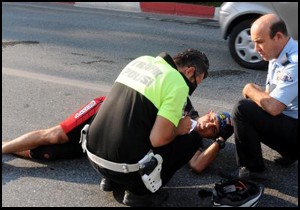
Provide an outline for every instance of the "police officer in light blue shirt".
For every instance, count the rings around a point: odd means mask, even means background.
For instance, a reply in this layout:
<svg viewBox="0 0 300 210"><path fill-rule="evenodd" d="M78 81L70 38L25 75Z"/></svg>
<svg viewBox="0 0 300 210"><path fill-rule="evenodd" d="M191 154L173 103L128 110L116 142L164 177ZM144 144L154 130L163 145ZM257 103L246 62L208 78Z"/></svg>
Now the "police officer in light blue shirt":
<svg viewBox="0 0 300 210"><path fill-rule="evenodd" d="M267 78L266 90L269 92L271 97L277 100L286 105L286 107L282 114L284 114L295 119L298 119L298 46L296 42L291 38L290 39L280 54L278 58L271 62L269 62L269 70Z"/></svg>
<svg viewBox="0 0 300 210"><path fill-rule="evenodd" d="M286 167L298 160L298 61L298 43L293 40L289 35L284 21L279 17L274 14L266 14L257 19L251 26L251 38L255 46L255 50L259 53L264 60L269 61L268 72L265 89L264 89L253 83L246 84L242 92L244 98L237 103L233 109L232 113L236 150L238 169L227 172L221 172L220 175L226 178L248 178L252 179L259 178L267 178L265 173L266 168L263 159L261 144L262 143L277 151L281 156L275 159L275 162Z"/></svg>

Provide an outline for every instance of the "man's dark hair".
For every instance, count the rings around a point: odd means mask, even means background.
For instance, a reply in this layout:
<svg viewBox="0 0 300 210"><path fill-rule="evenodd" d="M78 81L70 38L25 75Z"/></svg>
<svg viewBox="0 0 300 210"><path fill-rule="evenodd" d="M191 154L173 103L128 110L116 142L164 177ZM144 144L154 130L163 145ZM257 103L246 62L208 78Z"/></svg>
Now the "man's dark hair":
<svg viewBox="0 0 300 210"><path fill-rule="evenodd" d="M270 27L270 38L272 38L277 34L275 33L280 32L282 33L286 36L288 36L287 28L285 23L281 18L280 20L273 23Z"/></svg>
<svg viewBox="0 0 300 210"><path fill-rule="evenodd" d="M198 74L204 73L204 77L205 79L208 75L209 63L207 56L204 53L194 49L188 49L184 51L180 53L179 53L173 57L173 59L177 66L182 67L189 67L193 66Z"/></svg>

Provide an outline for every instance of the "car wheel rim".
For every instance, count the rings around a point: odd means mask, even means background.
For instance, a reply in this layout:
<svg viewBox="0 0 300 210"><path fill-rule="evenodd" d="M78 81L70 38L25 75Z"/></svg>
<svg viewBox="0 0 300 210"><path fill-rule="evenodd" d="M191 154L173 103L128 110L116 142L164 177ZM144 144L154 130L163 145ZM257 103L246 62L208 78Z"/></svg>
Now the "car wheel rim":
<svg viewBox="0 0 300 210"><path fill-rule="evenodd" d="M249 28L240 32L237 36L235 42L235 49L237 54L240 58L246 62L251 63L257 63L261 61L262 59L260 55L255 51L253 42L251 41L250 32L250 28Z"/></svg>

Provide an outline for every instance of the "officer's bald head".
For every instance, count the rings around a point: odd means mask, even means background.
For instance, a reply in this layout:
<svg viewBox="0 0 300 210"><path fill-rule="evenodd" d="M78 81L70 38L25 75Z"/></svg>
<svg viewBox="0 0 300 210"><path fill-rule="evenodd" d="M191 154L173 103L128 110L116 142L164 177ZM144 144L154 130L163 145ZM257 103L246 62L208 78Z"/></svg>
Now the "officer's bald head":
<svg viewBox="0 0 300 210"><path fill-rule="evenodd" d="M263 33L261 34L267 33L271 39L272 38L273 38L277 32L281 32L283 35L288 36L288 34L286 26L284 22L280 17L275 14L266 14L257 19L252 25L251 28L251 34L254 33Z"/></svg>

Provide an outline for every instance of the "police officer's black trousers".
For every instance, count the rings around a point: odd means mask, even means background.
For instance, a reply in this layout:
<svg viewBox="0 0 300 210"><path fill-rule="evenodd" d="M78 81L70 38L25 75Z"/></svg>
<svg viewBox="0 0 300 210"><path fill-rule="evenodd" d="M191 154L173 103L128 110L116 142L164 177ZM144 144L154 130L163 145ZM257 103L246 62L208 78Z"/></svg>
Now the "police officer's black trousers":
<svg viewBox="0 0 300 210"><path fill-rule="evenodd" d="M236 148L237 162L239 166L246 166L249 170L258 172L265 169L262 152L261 142L273 149L283 156L286 156L294 158L298 158L298 119L294 119L282 114L274 117L266 112L251 100L245 99L241 99L235 106L232 113Z"/></svg>
<svg viewBox="0 0 300 210"><path fill-rule="evenodd" d="M154 154L160 154L163 159L161 175L162 183L162 187L172 178L176 171L189 162L195 153L199 148L201 144L201 138L196 131L192 131L191 133L186 135L178 136L170 143L164 146L153 149ZM101 168L91 161L90 161L93 167L98 171L104 176L119 184L123 185L126 189L136 194L150 194L151 192L147 189L142 181L141 177L138 172L133 172L125 174L111 171L107 169Z"/></svg>
<svg viewBox="0 0 300 210"><path fill-rule="evenodd" d="M176 137L170 144L154 149L154 153L157 153L161 155L163 159L162 170L161 177L164 185L170 180L175 173L176 171L189 162L189 161L193 156L202 144L202 139L198 134L196 131L192 131L190 134L179 136Z"/></svg>

